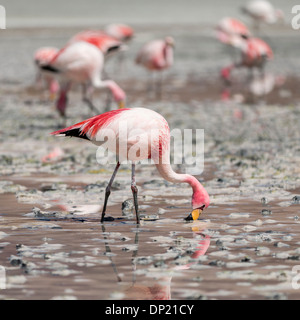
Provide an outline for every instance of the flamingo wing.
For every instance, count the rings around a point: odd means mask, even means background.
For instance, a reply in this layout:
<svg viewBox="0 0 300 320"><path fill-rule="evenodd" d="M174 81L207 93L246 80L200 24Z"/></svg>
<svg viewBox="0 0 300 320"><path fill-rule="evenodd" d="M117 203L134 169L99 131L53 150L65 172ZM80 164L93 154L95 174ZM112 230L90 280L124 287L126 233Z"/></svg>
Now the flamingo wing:
<svg viewBox="0 0 300 320"><path fill-rule="evenodd" d="M123 112L130 110L125 108L123 109L112 110L110 111L93 117L66 128L50 133L53 135L68 136L81 138L89 140L92 140L100 129L105 127L119 115Z"/></svg>

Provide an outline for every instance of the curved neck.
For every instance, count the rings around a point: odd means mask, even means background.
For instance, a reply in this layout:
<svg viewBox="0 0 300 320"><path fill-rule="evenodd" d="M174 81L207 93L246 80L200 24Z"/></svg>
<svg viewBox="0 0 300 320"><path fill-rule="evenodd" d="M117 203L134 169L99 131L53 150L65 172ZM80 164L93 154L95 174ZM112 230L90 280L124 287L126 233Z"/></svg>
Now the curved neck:
<svg viewBox="0 0 300 320"><path fill-rule="evenodd" d="M126 96L125 92L117 85L117 83L112 80L102 80L98 79L93 85L97 88L108 88L111 92L116 102L117 101L125 100Z"/></svg>
<svg viewBox="0 0 300 320"><path fill-rule="evenodd" d="M160 164L156 164L157 169L162 177L166 180L170 182L177 183L187 183L193 188L193 192L195 192L204 189L204 188L201 184L194 176L187 174L180 174L175 172L172 168L170 164L171 163L158 163Z"/></svg>

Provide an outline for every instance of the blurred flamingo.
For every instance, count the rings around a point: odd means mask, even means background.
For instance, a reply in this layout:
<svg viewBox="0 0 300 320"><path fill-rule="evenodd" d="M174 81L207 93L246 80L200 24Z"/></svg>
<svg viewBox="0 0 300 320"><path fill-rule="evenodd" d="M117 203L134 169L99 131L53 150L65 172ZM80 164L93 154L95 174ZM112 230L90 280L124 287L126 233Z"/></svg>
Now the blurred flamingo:
<svg viewBox="0 0 300 320"><path fill-rule="evenodd" d="M249 30L244 23L243 23L237 19L229 17L224 17L224 18L220 20L216 27L217 33L217 37L220 42L236 47L238 47L241 41L244 41L241 39L245 39L250 38L251 34Z"/></svg>
<svg viewBox="0 0 300 320"><path fill-rule="evenodd" d="M38 49L37 49L34 54L34 62L37 68L36 80L36 84L38 85L42 84L43 85L48 89L49 93L49 99L53 101L56 97L56 95L59 90L59 86L58 82L54 76L50 73L42 70L40 66L46 65L55 57L59 50L58 48L52 47L42 47Z"/></svg>
<svg viewBox="0 0 300 320"><path fill-rule="evenodd" d="M269 45L266 42L259 38L250 38L245 40L241 46L240 45L241 58L239 62L230 65L226 67L221 70L221 76L225 82L227 87L222 94L222 98L225 100L229 98L229 87L231 84L230 78L232 70L237 68L244 67L248 68L249 72L249 82L251 82L253 78L253 71L256 67L260 72L262 77L264 77L264 68L267 61L273 58L273 52Z"/></svg>
<svg viewBox="0 0 300 320"><path fill-rule="evenodd" d="M136 57L136 63L141 65L145 68L150 71L160 71L165 70L169 68L173 65L173 50L175 43L174 39L171 37L167 37L162 40L154 40L147 43L140 49ZM162 79L162 75L160 81L157 86L157 94L161 94Z"/></svg>
<svg viewBox="0 0 300 320"><path fill-rule="evenodd" d="M132 39L134 35L134 30L129 26L125 24L119 24L113 23L106 26L105 26L104 30L107 34L116 39L122 42L127 45ZM126 52L128 48L127 47L123 47L118 54L118 60L115 68L120 72L120 71L124 69L125 55Z"/></svg>
<svg viewBox="0 0 300 320"><path fill-rule="evenodd" d="M126 96L123 90L112 80L102 80L101 77L104 61L103 53L90 43L84 42L75 42L61 49L48 65L42 66L42 69L50 71L60 76L61 88L59 97L56 106L61 116L66 117L65 113L67 105L67 95L73 83L81 84L83 88L83 99L88 105L93 112L98 112L91 101L91 95L94 89L103 88L108 88L111 92L116 102L118 102L120 108L124 108L124 101Z"/></svg>
<svg viewBox="0 0 300 320"><path fill-rule="evenodd" d="M123 24L117 24L113 23L115 24L110 24L105 27L104 30L106 33L107 34L116 39L123 42L127 42L132 39L134 35L134 31L130 26Z"/></svg>
<svg viewBox="0 0 300 320"><path fill-rule="evenodd" d="M56 146L46 155L42 157L41 161L44 163L53 163L58 161L64 156L64 152L60 147Z"/></svg>
<svg viewBox="0 0 300 320"><path fill-rule="evenodd" d="M137 191L135 176L135 162L145 159L152 159L154 162L161 176L168 181L175 183L187 183L193 188L192 205L193 212L185 219L190 220L196 220L199 216L204 208L209 206L209 196L206 190L195 177L187 174L178 174L173 171L170 164L170 130L167 121L159 114L151 110L143 108L135 108L131 109L125 109L113 110L86 120L64 129L51 133L54 135L59 135L77 137L89 140L97 145L101 145L117 155L117 164L106 189L105 197L101 220L103 223L105 216L107 203L110 193L111 186L122 161L127 160L132 161L132 175L131 188L133 194L137 225L140 221L138 210Z"/></svg>
<svg viewBox="0 0 300 320"><path fill-rule="evenodd" d="M126 48L126 47L121 40L118 39L112 36L101 30L87 30L80 32L73 36L68 42L68 44L71 44L75 42L80 42L84 41L90 43L94 45L99 49L101 50L104 55L104 56L108 56L116 52L127 49Z"/></svg>
<svg viewBox="0 0 300 320"><path fill-rule="evenodd" d="M273 24L279 21L284 19L284 15L282 11L282 10L275 8L274 7L269 1L263 0L251 0L242 7L241 9L243 13L249 16L253 19L255 29L259 29L261 23Z"/></svg>

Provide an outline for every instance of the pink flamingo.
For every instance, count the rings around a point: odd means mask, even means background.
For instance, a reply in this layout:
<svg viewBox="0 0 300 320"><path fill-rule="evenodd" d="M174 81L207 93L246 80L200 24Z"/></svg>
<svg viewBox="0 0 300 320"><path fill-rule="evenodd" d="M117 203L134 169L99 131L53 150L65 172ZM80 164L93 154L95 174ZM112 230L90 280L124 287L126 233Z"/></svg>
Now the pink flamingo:
<svg viewBox="0 0 300 320"><path fill-rule="evenodd" d="M253 69L258 68L263 76L264 72L264 67L267 61L273 58L273 52L269 45L264 41L259 38L250 38L245 40L240 47L241 57L240 61L232 64L226 67L221 70L221 76L224 80L227 86L231 85L230 77L232 70L236 68L245 67L249 69L251 73L250 74L250 81L253 76ZM230 96L227 88L223 93L223 99L226 99Z"/></svg>
<svg viewBox="0 0 300 320"><path fill-rule="evenodd" d="M124 48L126 48L121 40L114 37L101 30L87 30L80 32L72 37L69 41L68 44L69 44L80 41L84 41L90 43L94 45L103 52L104 55L107 56L115 52L121 51L126 49Z"/></svg>
<svg viewBox="0 0 300 320"><path fill-rule="evenodd" d="M90 43L84 42L75 42L61 49L48 65L42 66L42 69L50 71L55 74L60 75L61 85L60 95L57 101L57 109L64 118L67 104L67 95L71 87L72 83L77 83L83 85L83 100L87 103L91 110L97 112L97 110L91 101L91 96L93 89L104 88L108 88L111 92L115 101L119 103L119 108L123 108L126 95L122 89L112 80L102 80L101 77L104 61L103 53Z"/></svg>
<svg viewBox="0 0 300 320"><path fill-rule="evenodd" d="M37 70L36 83L38 84L42 82L46 85L50 94L50 100L54 100L58 91L59 91L59 86L58 82L54 76L51 73L42 71L40 66L46 65L55 57L59 50L60 49L58 49L54 47L42 47L38 49L37 49L34 54L34 60L36 67L37 65Z"/></svg>
<svg viewBox="0 0 300 320"><path fill-rule="evenodd" d="M282 10L275 8L274 7L269 1L263 0L252 0L247 3L241 8L242 12L252 18L255 24L255 29L259 29L260 22L261 23L273 24L280 20L284 20L284 15L282 11Z"/></svg>
<svg viewBox="0 0 300 320"><path fill-rule="evenodd" d="M105 26L104 30L107 34L116 39L126 44L128 44L132 39L134 35L134 31L130 26L123 24L118 24L114 23L106 26ZM116 70L117 68L118 72L123 69L124 65L125 57L125 53L127 49L127 47L125 47L121 49L123 50L118 50L120 51L118 55L118 61L116 65Z"/></svg>
<svg viewBox="0 0 300 320"><path fill-rule="evenodd" d="M141 48L137 55L135 60L137 64L141 65L150 71L160 71L165 70L169 68L173 65L173 50L175 43L174 39L171 37L167 37L162 40L154 40L147 43ZM159 94L161 90L161 84L162 80L161 78L159 85L158 83Z"/></svg>
<svg viewBox="0 0 300 320"><path fill-rule="evenodd" d="M190 220L197 220L203 209L209 205L209 196L206 190L195 177L187 174L178 174L173 171L170 164L170 130L167 121L159 114L151 110L143 108L134 108L132 109L125 109L113 110L93 117L64 129L53 132L52 135L59 135L77 137L89 140L97 145L101 145L106 144L108 150L115 153L118 159L115 169L106 189L104 204L102 212L101 222L103 222L105 217L107 203L110 193L111 186L122 161L122 159L128 160L132 162L132 175L131 188L133 195L137 222L139 225L140 220L138 210L137 191L135 176L135 163L140 160L149 159L153 160L161 176L168 181L175 183L187 183L193 188L192 205L192 213L185 219ZM112 139L107 139L108 135L112 135ZM127 134L124 133L125 128L127 132Z"/></svg>
<svg viewBox="0 0 300 320"><path fill-rule="evenodd" d="M240 21L234 18L226 17L224 17L224 18L220 20L216 27L217 33L217 37L220 42L236 47L239 46L240 42L244 40L241 39L245 39L250 38L251 34L248 28Z"/></svg>
<svg viewBox="0 0 300 320"><path fill-rule="evenodd" d="M123 42L127 42L132 39L134 35L134 31L130 26L123 24L108 24L104 29L104 30L106 33L107 34L118 40Z"/></svg>

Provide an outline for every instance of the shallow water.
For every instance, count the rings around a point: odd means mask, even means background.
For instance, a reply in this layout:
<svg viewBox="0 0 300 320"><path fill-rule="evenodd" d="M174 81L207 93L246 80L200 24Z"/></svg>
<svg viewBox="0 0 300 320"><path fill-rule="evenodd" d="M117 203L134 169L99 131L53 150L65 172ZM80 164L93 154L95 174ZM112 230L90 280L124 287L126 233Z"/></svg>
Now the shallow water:
<svg viewBox="0 0 300 320"><path fill-rule="evenodd" d="M189 209L184 206L169 206L159 200L141 201L142 214L156 214L159 208L165 209L157 221L143 221L138 227L133 219L122 218L120 214L120 204L110 204L108 213L116 218L114 222L99 223L99 213L76 214L64 216L58 207L45 210L37 217L23 213L32 211L29 204L17 205L14 195L2 194L1 199L2 206L1 213L1 260L6 269L6 290L1 290L1 298L32 299L213 299L299 299L299 293L290 285L293 277L292 267L299 264L299 218L295 218L299 213L299 204L291 204L287 207L283 207L277 202L273 201L265 205L246 199L224 205L213 205L203 217L205 219L190 223L182 221ZM272 210L270 215L261 214L263 209Z"/></svg>

